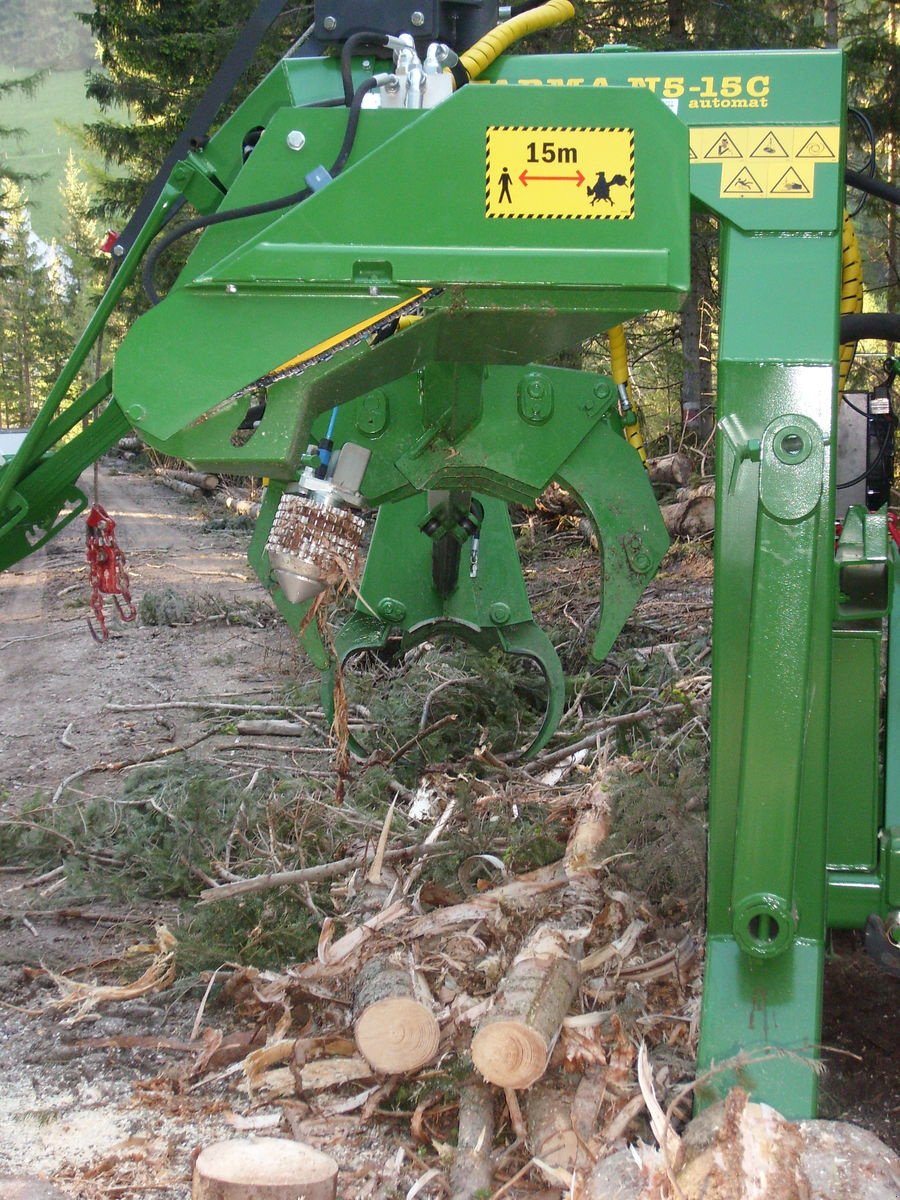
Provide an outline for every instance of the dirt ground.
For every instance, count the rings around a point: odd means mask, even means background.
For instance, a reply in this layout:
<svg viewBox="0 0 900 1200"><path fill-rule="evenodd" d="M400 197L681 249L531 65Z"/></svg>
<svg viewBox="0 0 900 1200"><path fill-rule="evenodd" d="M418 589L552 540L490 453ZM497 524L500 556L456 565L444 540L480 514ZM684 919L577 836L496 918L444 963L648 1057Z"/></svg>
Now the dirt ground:
<svg viewBox="0 0 900 1200"><path fill-rule="evenodd" d="M246 563L247 534L225 529L204 532L197 505L160 487L150 477L102 468L99 498L116 520L136 599L167 587L218 597L223 613L240 613L242 624L232 624L215 612L185 628L110 622L111 639L100 647L86 630L82 524L77 521L54 543L0 578L0 791L14 807L41 793L50 801L64 780L94 796L114 786L118 771L80 773L99 765L148 759L192 742L204 732L196 711L170 704L203 696L273 700L302 667L289 632L267 616L266 597ZM416 1173L418 1146L388 1121L375 1122L364 1150L349 1141L340 1114L323 1121L298 1109L293 1114L224 1096L218 1102L184 1089L164 1094L140 1082L165 1077L194 1033L204 989L177 988L127 1004L108 1004L79 1023L44 1008L54 983L40 968L61 971L114 956L174 914L163 905L112 906L101 900L60 912L53 881L38 886L13 862L0 869L0 1061L4 1063L0 1105L0 1175L42 1171L75 1197L115 1196L152 1190L187 1198L193 1153L209 1141L243 1132L282 1132L311 1142L343 1162L341 1197L402 1196ZM824 1042L845 1052L831 1057L823 1089L824 1116L848 1116L897 1145L899 1039L895 1016L898 981L877 972L852 934L840 938L828 969ZM227 764L237 740L222 733L205 744L203 752ZM107 706L153 702L153 711L121 712ZM507 1195L537 1195L528 1188Z"/></svg>

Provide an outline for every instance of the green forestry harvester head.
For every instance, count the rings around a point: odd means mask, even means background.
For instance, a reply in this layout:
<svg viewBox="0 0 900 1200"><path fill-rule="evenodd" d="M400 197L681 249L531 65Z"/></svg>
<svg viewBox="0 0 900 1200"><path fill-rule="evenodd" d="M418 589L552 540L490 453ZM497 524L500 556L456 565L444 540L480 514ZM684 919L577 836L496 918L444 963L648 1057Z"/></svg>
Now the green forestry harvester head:
<svg viewBox="0 0 900 1200"><path fill-rule="evenodd" d="M594 658L605 657L669 545L645 466L620 326L654 310L677 310L690 288L691 209L714 215L722 236L708 940L701 1057L705 1065L741 1050L760 1051L744 1082L791 1116L815 1111L815 1074L793 1056L765 1054L769 1046L816 1052L827 925L873 928L888 959L900 900L900 810L893 664L882 710L881 626L893 606L893 548L882 481L894 419L863 463L863 495L838 511L839 314L859 308L852 237L843 227L845 85L840 51L647 54L612 45L589 54L517 56L503 53L520 36L570 17L570 0L551 0L497 25L497 6L437 0L412 10L396 1L318 0L313 34L284 58L211 136L207 127L282 3L265 0L112 252L116 270L89 326L20 450L0 472L0 570L42 545L87 505L78 475L127 431L198 468L267 479L250 561L330 684L336 664L360 650L413 646L440 633L535 660L547 679L547 713L528 754L547 744L562 714L565 680L553 645L531 616L507 506L532 504L554 480L574 496L594 526L599 547ZM72 385L116 302L141 267L152 306L127 333L111 371L74 399ZM370 510L378 510L354 612L328 647L308 613L328 586L352 574ZM612 342L610 376L545 364L604 330ZM161 299L155 285L157 259L186 234L199 235L176 282ZM846 438L869 447L877 405ZM197 215L170 225L186 201Z"/></svg>

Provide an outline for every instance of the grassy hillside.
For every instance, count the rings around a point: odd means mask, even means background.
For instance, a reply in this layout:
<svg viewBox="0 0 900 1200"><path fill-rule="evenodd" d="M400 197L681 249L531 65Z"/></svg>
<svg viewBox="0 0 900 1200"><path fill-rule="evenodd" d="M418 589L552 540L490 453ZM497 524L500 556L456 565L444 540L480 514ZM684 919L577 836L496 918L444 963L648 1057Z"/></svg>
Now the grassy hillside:
<svg viewBox="0 0 900 1200"><path fill-rule="evenodd" d="M63 213L59 191L69 150L79 159L85 160L86 154L76 134L84 123L95 120L100 114L98 106L84 97L85 72L81 70L50 71L32 98L15 93L5 96L3 102L2 125L23 128L24 134L0 147L0 151L14 170L42 176L40 180L26 186L32 205L33 228L46 241L61 234ZM7 70L3 75L9 79L16 73Z"/></svg>

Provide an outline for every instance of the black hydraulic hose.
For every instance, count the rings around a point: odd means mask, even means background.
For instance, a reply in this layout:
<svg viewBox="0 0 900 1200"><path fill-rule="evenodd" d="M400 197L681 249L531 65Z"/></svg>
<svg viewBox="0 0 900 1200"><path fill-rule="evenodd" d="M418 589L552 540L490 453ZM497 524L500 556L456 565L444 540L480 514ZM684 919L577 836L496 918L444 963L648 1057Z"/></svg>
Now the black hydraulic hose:
<svg viewBox="0 0 900 1200"><path fill-rule="evenodd" d="M143 267L142 281L145 292L153 305L159 304L161 298L155 288L154 279L157 262L163 253L179 239L198 230L230 221L277 211L299 204L314 193L307 185L301 190L275 199L194 218L173 229L154 246L148 254ZM354 94L350 106L345 134L340 150L329 172L335 178L344 168L352 151L358 127L363 100L366 94L379 85L379 80L373 76L362 82Z"/></svg>
<svg viewBox="0 0 900 1200"><path fill-rule="evenodd" d="M888 183L848 168L845 172L845 181L849 186L888 201L895 205L900 204L900 189Z"/></svg>
<svg viewBox="0 0 900 1200"><path fill-rule="evenodd" d="M382 48L387 46L387 36L382 32L365 30L351 34L343 44L341 51L340 66L344 95L344 104L349 107L351 105L354 93L352 78L352 58L357 49L364 45L377 45Z"/></svg>
<svg viewBox="0 0 900 1200"><path fill-rule="evenodd" d="M866 312L862 313L843 315L840 320L840 342L847 343L867 339L881 340L888 342L900 342L900 313L882 313Z"/></svg>

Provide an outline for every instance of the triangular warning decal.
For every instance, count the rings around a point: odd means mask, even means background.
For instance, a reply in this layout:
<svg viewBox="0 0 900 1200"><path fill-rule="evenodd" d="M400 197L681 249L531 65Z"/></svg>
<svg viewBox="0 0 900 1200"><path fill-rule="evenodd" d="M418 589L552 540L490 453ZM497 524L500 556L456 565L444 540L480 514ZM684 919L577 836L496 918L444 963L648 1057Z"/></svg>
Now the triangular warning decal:
<svg viewBox="0 0 900 1200"><path fill-rule="evenodd" d="M769 131L763 138L752 152L750 157L755 158L787 158L790 157L779 139L773 131Z"/></svg>
<svg viewBox="0 0 900 1200"><path fill-rule="evenodd" d="M762 188L747 167L743 166L731 180L721 191L721 196L758 196L762 194Z"/></svg>
<svg viewBox="0 0 900 1200"><path fill-rule="evenodd" d="M818 131L814 132L796 153L797 158L825 160L837 160L836 148L829 143L836 142L836 131L828 131L828 135Z"/></svg>
<svg viewBox="0 0 900 1200"><path fill-rule="evenodd" d="M719 159L742 158L743 155L727 132L723 130L721 135L717 135L712 145L705 155L705 159Z"/></svg>
<svg viewBox="0 0 900 1200"><path fill-rule="evenodd" d="M806 183L802 180L795 169L791 166L771 189L771 195L811 195L810 190Z"/></svg>
<svg viewBox="0 0 900 1200"><path fill-rule="evenodd" d="M689 149L689 156L690 160L696 160L697 156L692 146Z"/></svg>

